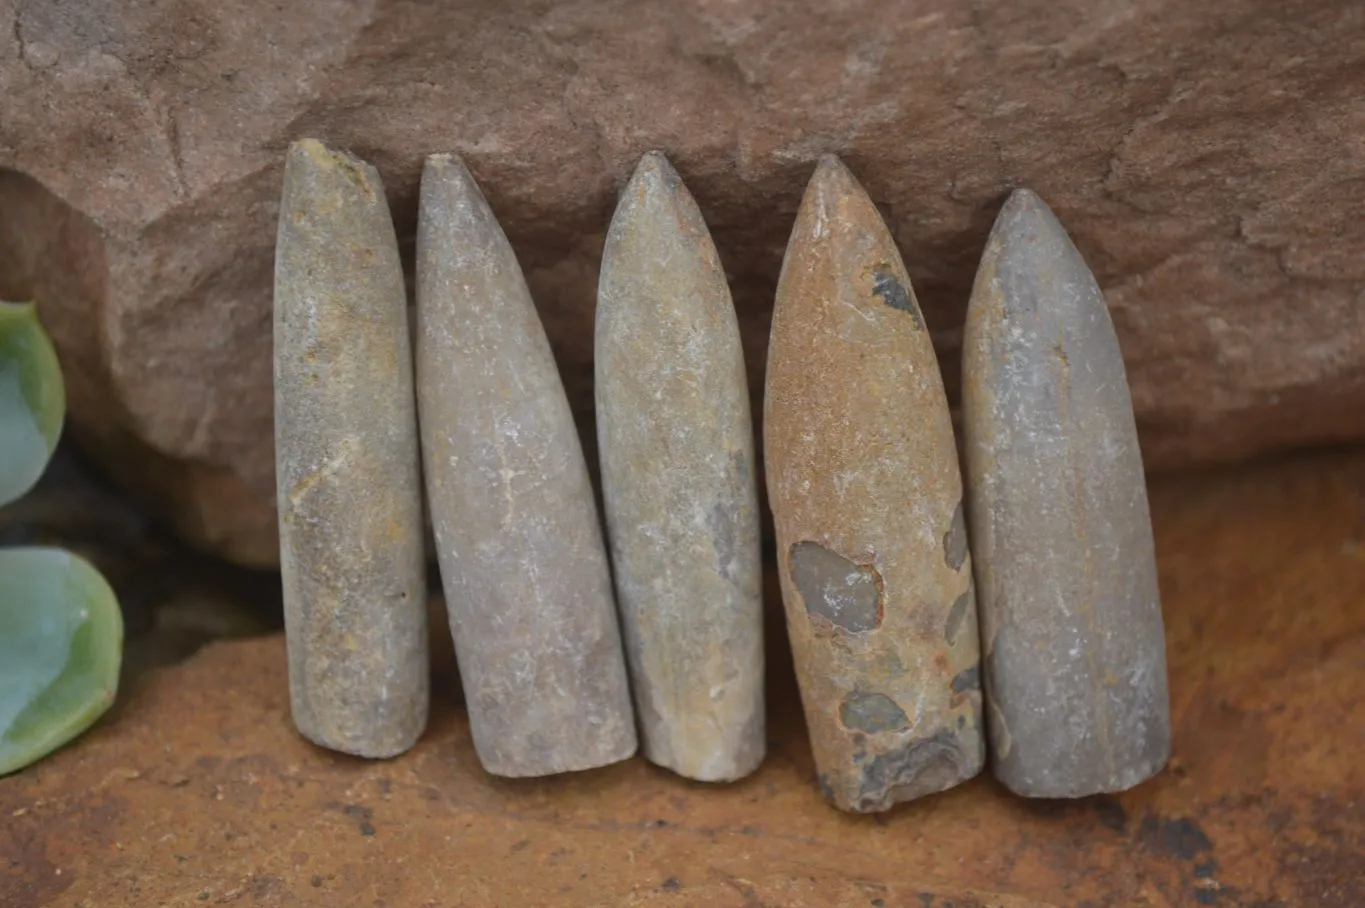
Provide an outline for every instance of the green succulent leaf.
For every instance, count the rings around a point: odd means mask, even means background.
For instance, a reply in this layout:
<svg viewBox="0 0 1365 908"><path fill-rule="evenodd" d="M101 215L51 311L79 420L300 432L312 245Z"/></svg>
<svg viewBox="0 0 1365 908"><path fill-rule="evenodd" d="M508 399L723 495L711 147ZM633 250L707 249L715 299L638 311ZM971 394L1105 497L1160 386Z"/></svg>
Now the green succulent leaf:
<svg viewBox="0 0 1365 908"><path fill-rule="evenodd" d="M56 750L89 728L112 705L117 691L123 642L123 617L113 591L99 571L81 557L60 549L45 547L0 548L0 776L22 768Z"/></svg>
<svg viewBox="0 0 1365 908"><path fill-rule="evenodd" d="M56 353L50 338L40 321L34 304L0 301L0 507L21 497L38 481L50 460L61 432L65 414L65 387Z"/></svg>

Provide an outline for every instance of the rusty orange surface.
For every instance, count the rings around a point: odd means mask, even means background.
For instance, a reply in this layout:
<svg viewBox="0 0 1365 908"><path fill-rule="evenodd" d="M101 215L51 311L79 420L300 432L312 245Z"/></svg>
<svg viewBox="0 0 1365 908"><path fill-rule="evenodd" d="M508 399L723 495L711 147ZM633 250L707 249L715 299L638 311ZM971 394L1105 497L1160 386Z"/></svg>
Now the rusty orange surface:
<svg viewBox="0 0 1365 908"><path fill-rule="evenodd" d="M878 816L845 816L818 795L776 606L771 600L771 750L759 773L728 787L690 783L637 759L602 770L538 781L506 782L484 775L475 760L447 654L440 658L431 725L413 752L386 763L340 757L308 745L290 726L282 639L217 644L130 691L109 718L64 752L0 783L0 906L318 905L398 908L459 905L969 906L1365 906L1365 453L1333 452L1275 464L1160 481L1151 489L1168 637L1175 734L1175 758L1158 778L1121 796L1068 803L1023 801L986 777Z"/></svg>

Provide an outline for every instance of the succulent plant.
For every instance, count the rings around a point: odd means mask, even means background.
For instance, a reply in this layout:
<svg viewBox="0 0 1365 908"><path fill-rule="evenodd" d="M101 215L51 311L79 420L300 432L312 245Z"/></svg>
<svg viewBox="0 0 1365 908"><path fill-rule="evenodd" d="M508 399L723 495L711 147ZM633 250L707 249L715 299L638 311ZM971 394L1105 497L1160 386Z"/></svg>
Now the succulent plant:
<svg viewBox="0 0 1365 908"><path fill-rule="evenodd" d="M114 703L124 646L122 616L115 594L101 573L85 559L57 547L26 546L0 549L0 776L11 773L53 752L89 728ZM25 495L39 481L57 445L65 419L65 386L55 349L32 303L0 302L0 508Z"/></svg>

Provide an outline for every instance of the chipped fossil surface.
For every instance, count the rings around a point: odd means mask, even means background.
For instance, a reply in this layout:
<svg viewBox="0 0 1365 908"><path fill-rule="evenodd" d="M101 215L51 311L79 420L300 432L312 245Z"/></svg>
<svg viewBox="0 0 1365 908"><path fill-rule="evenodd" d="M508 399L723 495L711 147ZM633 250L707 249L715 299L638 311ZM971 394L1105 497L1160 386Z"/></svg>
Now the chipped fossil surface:
<svg viewBox="0 0 1365 908"><path fill-rule="evenodd" d="M1012 791L1035 797L1076 797L1131 788L1162 768L1170 752L1170 728L1163 625L1146 485L1122 356L1101 290L1058 219L1036 194L1017 189L1002 208L984 253L968 312L964 343L964 425L973 553L978 583L993 771Z"/></svg>
<svg viewBox="0 0 1365 908"><path fill-rule="evenodd" d="M638 743L602 530L581 446L555 361L513 250L476 182L458 155L428 156L423 173L417 244L417 384L426 489L453 638L476 750L486 771L503 776L535 776L602 766L632 756Z"/></svg>
<svg viewBox="0 0 1365 908"><path fill-rule="evenodd" d="M425 727L429 702L428 642L418 441L405 289L395 236L379 173L359 159L307 138L290 145L280 207L275 283L275 412L279 527L293 720L301 733L322 746L367 757L389 757L409 749Z"/></svg>
<svg viewBox="0 0 1365 908"><path fill-rule="evenodd" d="M843 810L874 811L954 786L980 772L984 758L977 630L959 467L950 416L933 350L902 260L878 212L852 174L835 158L826 156L815 169L796 219L779 283L770 343L764 421L768 492L777 533L779 572L791 643L818 772L826 794Z"/></svg>
<svg viewBox="0 0 1365 908"><path fill-rule="evenodd" d="M753 426L738 324L722 267L698 207L663 154L646 154L623 193L606 241L600 284L595 337L597 424L603 488L613 565L645 756L689 778L728 782L753 772L764 756L765 739L760 537Z"/></svg>

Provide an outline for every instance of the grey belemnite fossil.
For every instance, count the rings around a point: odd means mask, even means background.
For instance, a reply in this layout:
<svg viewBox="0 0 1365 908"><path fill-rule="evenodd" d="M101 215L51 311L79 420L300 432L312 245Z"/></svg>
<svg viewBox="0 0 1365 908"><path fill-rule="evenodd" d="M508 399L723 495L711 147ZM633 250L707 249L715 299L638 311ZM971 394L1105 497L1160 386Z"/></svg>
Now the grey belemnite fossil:
<svg viewBox="0 0 1365 908"><path fill-rule="evenodd" d="M968 310L964 339L964 424L971 537L983 642L985 687L993 772L1012 791L1028 797L1076 797L1131 788L1161 770L1171 750L1164 634L1146 486L1128 383L1117 337L1099 286L1058 219L1035 193L1018 189L1002 208L981 260Z"/></svg>
<svg viewBox="0 0 1365 908"><path fill-rule="evenodd" d="M537 776L591 768L626 759L637 750L637 738L609 568L597 508L575 424L549 344L513 250L476 182L457 155L428 156L421 179L417 250L417 384L425 481L450 623L476 751L486 771L501 776Z"/></svg>
<svg viewBox="0 0 1365 908"><path fill-rule="evenodd" d="M753 426L737 318L720 260L699 209L665 156L656 152L644 155L621 197L606 240L599 282L595 334L597 432L611 556L645 757L684 776L703 781L732 781L753 772L765 756L765 738L760 539Z"/></svg>
<svg viewBox="0 0 1365 908"><path fill-rule="evenodd" d="M287 154L277 234L274 286L274 377L278 512L292 716L300 733L321 746L369 758L391 757L411 748L426 726L429 700L429 653L417 428L405 284L395 234L381 181L374 167L308 138L292 144Z"/></svg>

